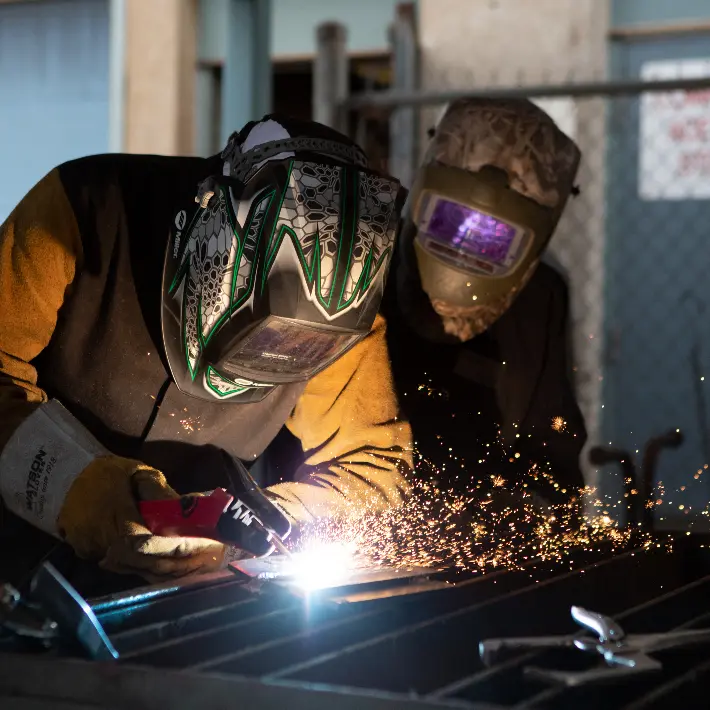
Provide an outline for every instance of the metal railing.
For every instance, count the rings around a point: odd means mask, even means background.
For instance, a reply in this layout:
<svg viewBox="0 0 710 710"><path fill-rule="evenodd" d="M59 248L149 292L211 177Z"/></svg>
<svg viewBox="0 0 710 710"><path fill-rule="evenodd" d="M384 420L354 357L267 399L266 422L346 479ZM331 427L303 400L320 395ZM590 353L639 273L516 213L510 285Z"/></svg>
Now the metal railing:
<svg viewBox="0 0 710 710"><path fill-rule="evenodd" d="M460 97L526 97L542 106L579 145L584 155L578 177L581 194L569 203L545 257L568 279L569 292L574 387L588 427L589 446L615 446L636 456L648 440L676 428L683 432L683 444L662 454L652 489L657 492L656 524L683 528L706 522L710 488L701 475L710 461L709 403L704 392L706 375L710 383L710 330L703 319L708 307L704 286L710 262L710 76L655 81L632 80L506 87L488 85L425 91L415 88L418 73L414 13L400 8L392 32L393 84L391 90L344 97L328 114L338 117L340 127L354 124L346 116L377 108L390 123L390 170L408 184L427 140L425 130L436 119L432 110ZM625 507L623 483L591 464L584 452L586 482L599 488L609 503L610 516ZM319 101L338 92L321 90L317 95Z"/></svg>

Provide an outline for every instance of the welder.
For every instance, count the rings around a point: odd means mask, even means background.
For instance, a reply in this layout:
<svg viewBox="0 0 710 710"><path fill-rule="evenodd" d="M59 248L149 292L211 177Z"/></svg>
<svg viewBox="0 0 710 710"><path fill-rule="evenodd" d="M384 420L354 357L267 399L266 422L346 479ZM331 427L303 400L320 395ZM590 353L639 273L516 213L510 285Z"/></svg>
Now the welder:
<svg viewBox="0 0 710 710"><path fill-rule="evenodd" d="M77 555L116 573L138 573L152 580L221 568L231 560L232 547L207 537L153 535L140 515L139 501L172 500L185 493L210 491L233 484L226 460L254 461L285 423L301 443L306 462L263 493L295 528L311 520L397 505L407 493L406 475L411 466L411 431L398 417L379 308L406 192L393 177L369 170L364 152L342 134L316 123L271 114L233 134L222 154L207 159L119 154L81 158L56 167L34 186L0 228L0 489L4 506L0 576L8 579L10 558L36 563L46 547L64 540Z"/></svg>
<svg viewBox="0 0 710 710"><path fill-rule="evenodd" d="M568 355L568 290L561 275L541 259L572 192L581 152L546 113L528 100L465 99L451 102L436 125L409 195L383 308L388 325L387 337L395 381L403 412L412 425L418 473L443 488L463 493L512 485L531 488L543 500L567 501L584 484L578 459L586 437L585 426L572 389Z"/></svg>

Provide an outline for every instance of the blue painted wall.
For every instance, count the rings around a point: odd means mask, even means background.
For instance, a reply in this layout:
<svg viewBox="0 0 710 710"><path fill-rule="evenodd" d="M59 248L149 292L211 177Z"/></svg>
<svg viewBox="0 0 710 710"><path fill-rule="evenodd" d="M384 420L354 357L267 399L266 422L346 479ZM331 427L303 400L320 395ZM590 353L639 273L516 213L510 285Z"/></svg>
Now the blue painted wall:
<svg viewBox="0 0 710 710"><path fill-rule="evenodd" d="M271 0L270 4L265 0L201 0L199 8L198 33L198 56L202 61L224 63L222 105L222 144L233 129L269 111L271 58L311 55L315 53L315 35L317 26L326 21L339 21L347 27L349 52L387 51L388 47L388 28L394 18L397 0ZM211 116L214 89L208 71L198 72L196 106L196 148L199 155L209 154ZM268 17L266 24L255 20L254 11L258 6L261 18ZM268 42L267 52L263 51L263 42Z"/></svg>
<svg viewBox="0 0 710 710"><path fill-rule="evenodd" d="M664 482L667 503L656 510L656 524L684 529L691 521L697 525L705 522L700 513L710 501L710 479L693 477L710 459L710 392L705 388L710 379L710 336L706 315L710 310L704 276L710 267L706 224L710 221L710 201L706 199L642 199L639 193L640 105L638 96L616 98L609 102L605 271L605 342L603 439L639 455L648 438L679 427L686 439L680 449L663 451L654 482ZM691 59L710 59L710 32L648 36L641 41L612 42L609 55L611 79L637 80L646 62ZM671 24L710 20L709 0L612 0L612 27ZM666 185L673 180L672 164L658 166L658 180Z"/></svg>
<svg viewBox="0 0 710 710"><path fill-rule="evenodd" d="M387 29L394 17L395 8L399 0L273 0L271 55L307 54L315 52L315 29L320 23L333 20L344 24L348 31L348 46L350 51L382 50L388 48Z"/></svg>
<svg viewBox="0 0 710 710"><path fill-rule="evenodd" d="M199 6L198 33L198 55L200 59L207 61L223 61L226 55L227 39L227 21L229 0L200 0Z"/></svg>
<svg viewBox="0 0 710 710"><path fill-rule="evenodd" d="M350 51L357 52L382 50L388 47L387 30L394 17L395 8L400 0L272 0L271 15L271 34L270 47L272 56L301 55L315 53L315 29L321 23L327 21L340 21L348 27L348 46ZM229 0L202 0L200 11L200 32L199 45L201 58L208 60L223 60L226 55L227 35L227 10Z"/></svg>
<svg viewBox="0 0 710 710"><path fill-rule="evenodd" d="M59 163L84 155L108 151L108 119L109 29L107 0L47 0L25 3L0 4L0 223L4 220L20 199L46 172Z"/></svg>

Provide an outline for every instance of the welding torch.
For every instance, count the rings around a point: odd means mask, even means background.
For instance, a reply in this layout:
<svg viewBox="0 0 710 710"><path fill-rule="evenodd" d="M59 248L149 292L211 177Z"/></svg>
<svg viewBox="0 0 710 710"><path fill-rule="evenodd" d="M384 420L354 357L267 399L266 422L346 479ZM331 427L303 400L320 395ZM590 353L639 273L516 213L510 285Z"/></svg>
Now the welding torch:
<svg viewBox="0 0 710 710"><path fill-rule="evenodd" d="M139 509L148 529L154 534L164 536L198 537L214 539L237 548L257 557L264 557L276 551L285 556L291 556L284 542L292 530L288 518L264 493L241 461L224 453L226 469L230 483L228 488L218 488L206 494L188 495L175 499L139 502Z"/></svg>

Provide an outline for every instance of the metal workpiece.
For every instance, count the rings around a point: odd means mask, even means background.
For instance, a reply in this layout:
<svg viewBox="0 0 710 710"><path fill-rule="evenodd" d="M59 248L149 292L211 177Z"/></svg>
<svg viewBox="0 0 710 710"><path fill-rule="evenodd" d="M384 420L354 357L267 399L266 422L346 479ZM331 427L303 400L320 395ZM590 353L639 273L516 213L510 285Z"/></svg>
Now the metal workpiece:
<svg viewBox="0 0 710 710"><path fill-rule="evenodd" d="M343 570L340 574L331 574L327 568L314 570L317 578L311 581L317 582L319 589L345 588L350 586L384 582L394 582L405 579L430 576L442 570L429 567L389 567L384 565L370 566L364 564ZM252 578L275 581L288 586L296 586L309 580L298 577L298 567L291 556L272 555L264 558L253 558L238 560L231 564L232 568Z"/></svg>
<svg viewBox="0 0 710 710"><path fill-rule="evenodd" d="M169 598L179 594L184 596L188 592L204 588L214 589L226 583L235 583L234 574L228 570L217 572L180 578L160 583L145 585L95 598L91 600L91 606L95 613L109 614L128 607L135 609L150 603Z"/></svg>
<svg viewBox="0 0 710 710"><path fill-rule="evenodd" d="M91 607L50 563L44 562L31 580L28 598L23 598L17 590L6 584L0 591L0 631L5 637L11 635L27 641L38 642L43 648L64 647L78 649L80 655L97 660L114 660L119 656Z"/></svg>
<svg viewBox="0 0 710 710"><path fill-rule="evenodd" d="M290 594L312 601L338 603L359 603L381 599L409 596L444 589L450 586L447 582L433 578L443 570L423 567L405 567L399 568L383 566L361 567L334 574L325 568L314 576L300 577L294 573L292 559L278 556L266 558L245 560L233 563L232 567L253 579L257 583L274 586Z"/></svg>
<svg viewBox="0 0 710 710"><path fill-rule="evenodd" d="M158 707L159 687L183 688L181 698L166 688L160 707L190 707L188 700L199 696L202 707L223 707L228 693L237 698L248 692L250 708L294 707L421 708L467 708L471 710L512 708L649 709L673 707L705 708L710 672L710 645L705 642L710 619L707 605L710 588L710 541L693 535L675 538L672 552L653 544L624 550L581 551L566 565L531 560L519 569L501 569L482 574L447 572L389 580L299 595L274 579L260 579L233 572L152 587L91 602L97 618L120 657L104 679L106 665L56 659L57 676L43 679L40 694L65 701L74 691L86 707L93 681L76 688L63 685L65 675L98 675L114 697L147 708ZM0 659L0 706L14 692L38 692L28 678L41 661L45 673L49 658L11 654L13 668L28 668L25 674L7 671ZM480 641L501 641L485 662L477 652ZM582 683L569 682L568 672L584 673ZM521 636L526 647L502 647Z"/></svg>

